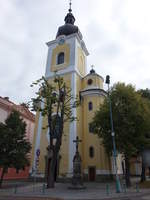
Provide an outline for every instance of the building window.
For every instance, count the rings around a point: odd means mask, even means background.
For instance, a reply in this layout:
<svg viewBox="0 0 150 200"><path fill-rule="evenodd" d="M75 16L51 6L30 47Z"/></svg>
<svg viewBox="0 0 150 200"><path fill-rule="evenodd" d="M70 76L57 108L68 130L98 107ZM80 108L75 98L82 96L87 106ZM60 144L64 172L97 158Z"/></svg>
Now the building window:
<svg viewBox="0 0 150 200"><path fill-rule="evenodd" d="M93 81L92 79L88 79L88 82L87 80L88 85L90 85L94 82Z"/></svg>
<svg viewBox="0 0 150 200"><path fill-rule="evenodd" d="M91 146L89 149L89 157L92 158L94 157L94 148Z"/></svg>
<svg viewBox="0 0 150 200"><path fill-rule="evenodd" d="M64 52L61 52L58 54L57 61L58 66L59 64L63 64L64 62Z"/></svg>
<svg viewBox="0 0 150 200"><path fill-rule="evenodd" d="M90 102L89 101L88 106L89 111L91 111L93 108L93 104L94 103Z"/></svg>
<svg viewBox="0 0 150 200"><path fill-rule="evenodd" d="M94 128L92 124L93 123L89 123L89 132L92 133L94 132Z"/></svg>

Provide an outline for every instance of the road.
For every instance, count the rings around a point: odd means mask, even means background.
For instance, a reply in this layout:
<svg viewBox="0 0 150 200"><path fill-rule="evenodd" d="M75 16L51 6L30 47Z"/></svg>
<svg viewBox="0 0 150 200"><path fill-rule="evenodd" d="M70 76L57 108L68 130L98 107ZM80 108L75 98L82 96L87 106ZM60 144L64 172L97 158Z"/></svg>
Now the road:
<svg viewBox="0 0 150 200"><path fill-rule="evenodd" d="M61 200L59 199L54 198L40 197L21 197L11 196L13 197L9 196L10 197L6 196L0 196L0 200Z"/></svg>
<svg viewBox="0 0 150 200"><path fill-rule="evenodd" d="M55 198L41 197L25 197L11 196L13 197L9 196L10 197L6 196L0 196L0 200L64 200L62 199ZM121 197L113 198L109 198L99 199L101 200L150 200L150 194L149 196L147 195L141 195L143 196L128 197ZM87 199L90 200L95 200L95 199ZM74 200L72 199L67 199L70 200ZM96 200L99 200L97 198ZM84 200L86 200L85 198Z"/></svg>

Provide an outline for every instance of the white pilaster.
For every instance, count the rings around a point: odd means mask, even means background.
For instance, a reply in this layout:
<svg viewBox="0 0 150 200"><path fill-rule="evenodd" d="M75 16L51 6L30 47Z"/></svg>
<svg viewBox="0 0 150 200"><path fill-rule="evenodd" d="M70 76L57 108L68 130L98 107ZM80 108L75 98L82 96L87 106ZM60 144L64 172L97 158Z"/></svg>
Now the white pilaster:
<svg viewBox="0 0 150 200"><path fill-rule="evenodd" d="M73 172L73 158L75 154L75 144L73 144L73 140L75 140L77 135L76 130L77 132L76 121L72 121L74 122L70 123L69 139L69 163L68 176L72 174ZM76 96L76 73L72 73L72 78L71 82L72 94L75 98ZM76 108L74 108L72 109L73 115L75 118L76 116ZM73 103L74 99L73 101L73 98L71 103Z"/></svg>
<svg viewBox="0 0 150 200"><path fill-rule="evenodd" d="M40 149L40 143L42 128L42 122L43 118L41 112L40 112L39 116L38 127L37 131L36 140L34 152L34 159L33 166L35 170L36 166L36 156L37 158L36 153L37 149ZM43 109L44 104L42 101L41 106Z"/></svg>

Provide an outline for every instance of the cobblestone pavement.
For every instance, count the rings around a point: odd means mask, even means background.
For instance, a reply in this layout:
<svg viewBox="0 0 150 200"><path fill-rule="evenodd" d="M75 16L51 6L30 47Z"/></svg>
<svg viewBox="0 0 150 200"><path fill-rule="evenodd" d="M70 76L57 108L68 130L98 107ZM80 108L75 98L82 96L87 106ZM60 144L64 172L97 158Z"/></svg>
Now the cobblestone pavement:
<svg viewBox="0 0 150 200"><path fill-rule="evenodd" d="M60 199L53 198L43 197L23 197L9 196L0 196L0 200L62 200Z"/></svg>
<svg viewBox="0 0 150 200"><path fill-rule="evenodd" d="M0 196L0 200L64 200L62 199L55 198L43 197L22 197L18 196L20 197L14 196ZM126 197L122 197L110 198L99 199L102 200L111 200L109 199L114 200L150 200L150 195L143 195L145 196L141 195L143 196ZM95 200L93 199L87 199L90 200ZM82 199L77 199L80 200Z"/></svg>
<svg viewBox="0 0 150 200"><path fill-rule="evenodd" d="M0 200L109 200L150 200L150 190L148 189L137 190L137 189L134 185L132 188L124 190L123 189L121 193L116 193L115 188L115 184L113 183L105 184L107 183L85 183L86 189L80 190L72 190L68 189L70 185L69 183L56 183L55 188L51 189L46 189L44 183L40 183L32 184L31 183L28 185L21 186L10 188L5 188L0 190ZM109 190L107 190L108 188L108 184L109 186Z"/></svg>

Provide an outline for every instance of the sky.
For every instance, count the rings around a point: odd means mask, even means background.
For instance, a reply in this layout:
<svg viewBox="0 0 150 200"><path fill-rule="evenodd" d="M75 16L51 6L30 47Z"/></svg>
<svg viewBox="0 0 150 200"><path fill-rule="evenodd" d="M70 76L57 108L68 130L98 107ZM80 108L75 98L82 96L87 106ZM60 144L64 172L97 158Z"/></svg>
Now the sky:
<svg viewBox="0 0 150 200"><path fill-rule="evenodd" d="M87 64L88 72L93 64L95 71L105 78L108 73L111 78L111 85L117 82L124 82L127 84L132 83L137 89L142 88L150 88L150 14L149 10L150 6L150 0L72 0L72 7L73 13L76 19L75 25L78 26L83 36L84 41L90 54L88 57L88 66ZM6 96L10 98L10 100L18 104L24 102L28 102L34 95L35 91L30 86L31 83L41 77L45 72L47 53L47 49L46 42L50 41L55 39L58 27L64 24L64 18L68 11L69 0L0 0L0 86L0 96L4 97Z"/></svg>

